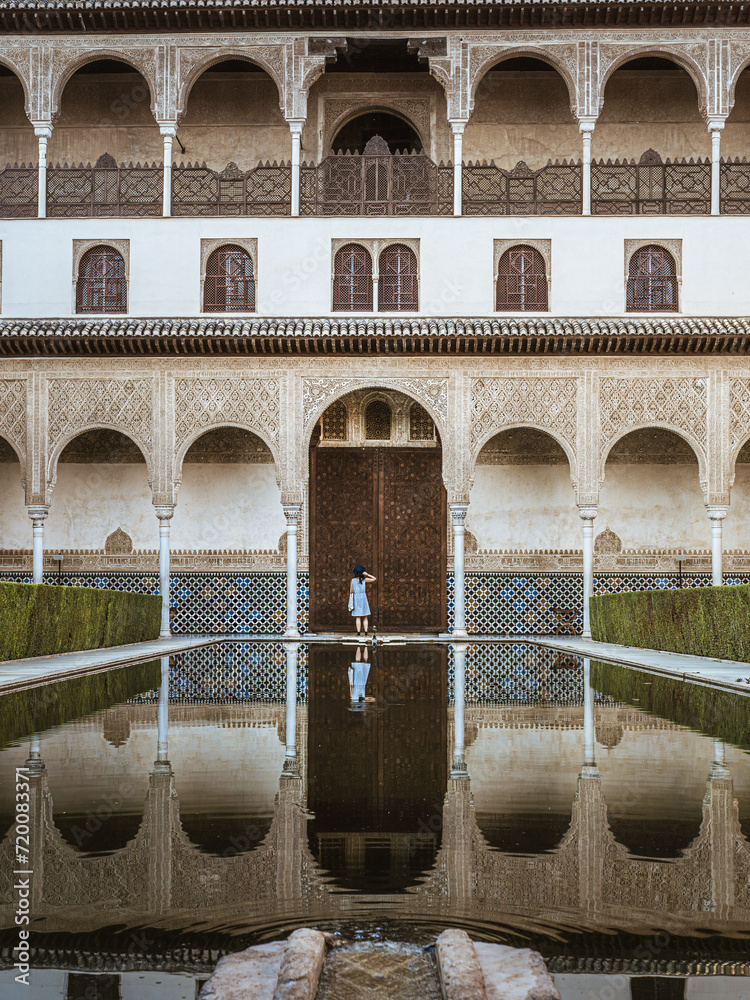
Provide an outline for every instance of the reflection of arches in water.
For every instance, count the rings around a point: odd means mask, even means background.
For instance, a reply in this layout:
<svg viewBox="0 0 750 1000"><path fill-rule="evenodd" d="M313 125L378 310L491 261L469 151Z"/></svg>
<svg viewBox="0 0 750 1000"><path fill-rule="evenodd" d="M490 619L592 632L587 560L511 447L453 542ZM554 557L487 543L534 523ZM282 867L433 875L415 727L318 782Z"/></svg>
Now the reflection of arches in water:
<svg viewBox="0 0 750 1000"><path fill-rule="evenodd" d="M371 651L366 693L376 699L365 712L352 712L348 672L355 655L350 649L310 646L308 767L309 781L308 806L314 817L308 826L309 846L318 863L332 875L336 885L359 891L400 891L415 883L432 864L440 844L443 803L447 781L446 649L404 647Z"/></svg>
<svg viewBox="0 0 750 1000"><path fill-rule="evenodd" d="M668 817L618 816L615 809L608 810L608 818L610 829L616 841L624 847L630 855L638 857L672 859L680 857L699 835L702 823L702 814L700 803L692 804L690 816Z"/></svg>
<svg viewBox="0 0 750 1000"><path fill-rule="evenodd" d="M180 814L180 825L187 839L201 853L219 857L231 857L248 853L259 847L270 831L273 820L273 814L256 814L250 815L224 814L213 812L209 814Z"/></svg>
<svg viewBox="0 0 750 1000"><path fill-rule="evenodd" d="M570 813L555 814L549 811L540 812L484 813L476 810L476 822L490 849L509 854L535 855L553 852L559 847L570 827L571 819Z"/></svg>
<svg viewBox="0 0 750 1000"><path fill-rule="evenodd" d="M92 804L90 809L84 813L74 813L54 814L53 822L63 840L82 854L93 856L107 855L125 848L137 835L143 820L142 814L120 812L116 805L105 798Z"/></svg>

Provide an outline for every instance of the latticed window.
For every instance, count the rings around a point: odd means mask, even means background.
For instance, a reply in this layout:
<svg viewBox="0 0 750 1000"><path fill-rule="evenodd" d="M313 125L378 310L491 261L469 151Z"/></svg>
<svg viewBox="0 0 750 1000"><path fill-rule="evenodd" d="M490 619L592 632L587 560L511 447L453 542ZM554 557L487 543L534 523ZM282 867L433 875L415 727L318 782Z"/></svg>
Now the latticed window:
<svg viewBox="0 0 750 1000"><path fill-rule="evenodd" d="M246 312L255 310L255 279L252 256L240 245L228 244L213 251L208 259L204 287L204 312Z"/></svg>
<svg viewBox="0 0 750 1000"><path fill-rule="evenodd" d="M385 401L375 400L368 405L365 412L365 439L371 441L378 440L383 441L391 439L391 409Z"/></svg>
<svg viewBox="0 0 750 1000"><path fill-rule="evenodd" d="M86 251L80 261L76 291L76 312L81 313L124 313L127 309L127 284L125 264L123 257L115 248L107 245L98 245Z"/></svg>
<svg viewBox="0 0 750 1000"><path fill-rule="evenodd" d="M415 441L430 441L435 439L435 425L427 411L417 403L413 403L410 409L409 422L410 427L409 434L410 440Z"/></svg>
<svg viewBox="0 0 750 1000"><path fill-rule="evenodd" d="M416 256L412 250L403 244L394 244L384 249L379 258L379 282L378 307L380 311L416 311L418 307L418 277Z"/></svg>
<svg viewBox="0 0 750 1000"><path fill-rule="evenodd" d="M544 258L538 250L530 246L520 245L509 249L503 253L499 261L496 291L496 311L544 311L548 310L547 279Z"/></svg>
<svg viewBox="0 0 750 1000"><path fill-rule="evenodd" d="M665 249L657 245L649 245L640 248L634 252L630 259L627 285L626 304L627 311L644 312L673 312L678 310L678 293L675 261L672 255Z"/></svg>
<svg viewBox="0 0 750 1000"><path fill-rule="evenodd" d="M338 401L331 404L324 413L322 419L322 436L324 440L343 441L347 440L347 410L345 405L342 401Z"/></svg>
<svg viewBox="0 0 750 1000"><path fill-rule="evenodd" d="M334 261L333 311L371 311L373 307L373 288L372 259L369 253L363 246L356 244L348 244L337 251Z"/></svg>

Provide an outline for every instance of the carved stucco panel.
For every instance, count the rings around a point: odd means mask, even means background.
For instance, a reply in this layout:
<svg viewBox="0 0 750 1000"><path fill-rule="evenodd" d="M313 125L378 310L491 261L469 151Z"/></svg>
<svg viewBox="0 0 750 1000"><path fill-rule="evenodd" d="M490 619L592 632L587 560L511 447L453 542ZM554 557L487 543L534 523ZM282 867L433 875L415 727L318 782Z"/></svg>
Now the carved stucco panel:
<svg viewBox="0 0 750 1000"><path fill-rule="evenodd" d="M354 378L310 377L303 379L303 422L306 429L312 419L322 413L328 401L342 394L342 390L349 391L359 388L370 388L383 385L394 390L400 390L427 404L427 408L435 414L442 425L439 429L444 435L447 418L448 402L448 378L397 378L384 380L377 378L358 379Z"/></svg>
<svg viewBox="0 0 750 1000"><path fill-rule="evenodd" d="M661 425L683 431L705 450L707 433L707 418L708 402L707 398L708 378L601 378L600 411L602 445L606 453L612 440L631 427Z"/></svg>
<svg viewBox="0 0 750 1000"><path fill-rule="evenodd" d="M473 379L471 389L472 444L474 448L494 431L498 432L509 425L526 425L552 431L566 441L574 451L576 439L578 379L574 378L520 378L498 377Z"/></svg>
<svg viewBox="0 0 750 1000"><path fill-rule="evenodd" d="M148 450L144 457L150 463L151 455L153 411L152 389L153 383L151 378L91 379L57 378L48 382L48 436L50 453L54 454L61 440L69 438L71 432L99 426L110 426L132 435L138 444Z"/></svg>
<svg viewBox="0 0 750 1000"><path fill-rule="evenodd" d="M8 439L22 456L25 455L26 423L26 381L21 379L10 379L0 381L0 434Z"/></svg>
<svg viewBox="0 0 750 1000"><path fill-rule="evenodd" d="M730 380L730 424L731 446L732 451L750 435L750 379L734 378Z"/></svg>
<svg viewBox="0 0 750 1000"><path fill-rule="evenodd" d="M175 435L178 448L198 430L220 424L237 424L259 431L260 435L276 447L279 439L280 408L279 401L279 381L274 378L249 378L194 377L175 379Z"/></svg>

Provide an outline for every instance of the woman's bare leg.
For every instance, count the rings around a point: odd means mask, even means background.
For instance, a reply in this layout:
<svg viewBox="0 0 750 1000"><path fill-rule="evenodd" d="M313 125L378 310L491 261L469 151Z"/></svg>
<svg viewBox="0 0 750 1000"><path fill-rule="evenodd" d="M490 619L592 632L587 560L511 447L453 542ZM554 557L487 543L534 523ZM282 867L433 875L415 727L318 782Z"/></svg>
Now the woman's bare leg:
<svg viewBox="0 0 750 1000"><path fill-rule="evenodd" d="M359 634L361 630L361 619L362 618L358 617L355 619L357 632ZM365 618L365 622L367 621ZM366 630L366 626L365 624L365 628Z"/></svg>
<svg viewBox="0 0 750 1000"><path fill-rule="evenodd" d="M364 624L364 630L366 634L368 630L368 617L363 618Z"/></svg>

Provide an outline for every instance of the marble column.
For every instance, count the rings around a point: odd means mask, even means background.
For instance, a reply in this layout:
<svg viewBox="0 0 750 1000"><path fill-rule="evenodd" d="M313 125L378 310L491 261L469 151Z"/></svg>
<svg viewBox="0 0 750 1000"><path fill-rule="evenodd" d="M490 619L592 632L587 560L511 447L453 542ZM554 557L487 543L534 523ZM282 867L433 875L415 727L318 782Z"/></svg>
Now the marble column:
<svg viewBox="0 0 750 1000"><path fill-rule="evenodd" d="M169 656L161 657L160 663L161 667L161 676L157 715L157 756L153 766L155 770L171 769L168 752L168 717L169 695Z"/></svg>
<svg viewBox="0 0 750 1000"><path fill-rule="evenodd" d="M297 540L298 522L300 514L300 506L285 504L283 508L287 526L286 538L287 558L287 597L286 606L287 614L285 635L290 638L296 638L300 636L297 620Z"/></svg>
<svg viewBox="0 0 750 1000"><path fill-rule="evenodd" d="M465 638L469 635L466 630L465 615L465 552L464 548L465 530L465 521L468 509L468 503L451 503L449 505L453 526L454 560L454 627L452 635L456 638Z"/></svg>
<svg viewBox="0 0 750 1000"><path fill-rule="evenodd" d="M721 132L725 125L725 118L708 118L707 123L708 130L711 136L711 187L710 208L712 216L720 214L720 176L721 172L720 155Z"/></svg>
<svg viewBox="0 0 750 1000"><path fill-rule="evenodd" d="M288 121L291 133L292 141L291 184L291 216L299 216L300 212L300 176L301 154L301 135L305 119L295 119Z"/></svg>
<svg viewBox="0 0 750 1000"><path fill-rule="evenodd" d="M465 121L451 120L450 123L453 135L453 155L454 207L453 216L462 216L462 143L463 135L467 122Z"/></svg>
<svg viewBox="0 0 750 1000"><path fill-rule="evenodd" d="M589 117L579 118L579 130L582 136L583 144L582 171L582 215L591 216L591 154L592 136L595 126L596 119Z"/></svg>
<svg viewBox="0 0 750 1000"><path fill-rule="evenodd" d="M169 612L170 608L170 527L169 522L174 513L174 506L155 506L155 512L159 522L159 558L160 592L162 599L162 605L160 637L169 637L171 633Z"/></svg>
<svg viewBox="0 0 750 1000"><path fill-rule="evenodd" d="M453 646L454 666L454 736L453 757L450 777L463 779L469 777L465 761L465 672L467 648L466 644L457 644Z"/></svg>
<svg viewBox="0 0 750 1000"><path fill-rule="evenodd" d="M171 217L172 171L172 149L177 130L176 122L160 122L160 130L163 140L163 217Z"/></svg>
<svg viewBox="0 0 750 1000"><path fill-rule="evenodd" d="M296 776L299 772L296 739L297 675L297 660L299 648L299 643L287 643L286 648L286 729L284 771L287 775Z"/></svg>
<svg viewBox="0 0 750 1000"><path fill-rule="evenodd" d="M44 551L44 522L49 512L49 507L45 505L30 505L26 508L32 521L33 531L33 583L40 585L43 581Z"/></svg>
<svg viewBox="0 0 750 1000"><path fill-rule="evenodd" d="M53 127L51 122L34 122L34 132L38 142L38 218L45 218L47 213L47 146L52 134Z"/></svg>
<svg viewBox="0 0 750 1000"><path fill-rule="evenodd" d="M593 561L594 521L598 509L596 505L579 505L579 514L583 522L583 637L591 637L590 621L589 600L593 593Z"/></svg>
<svg viewBox="0 0 750 1000"><path fill-rule="evenodd" d="M707 505L706 510L711 523L712 578L712 586L719 586L723 585L723 559L722 528L723 520L727 514L728 506L720 505Z"/></svg>

